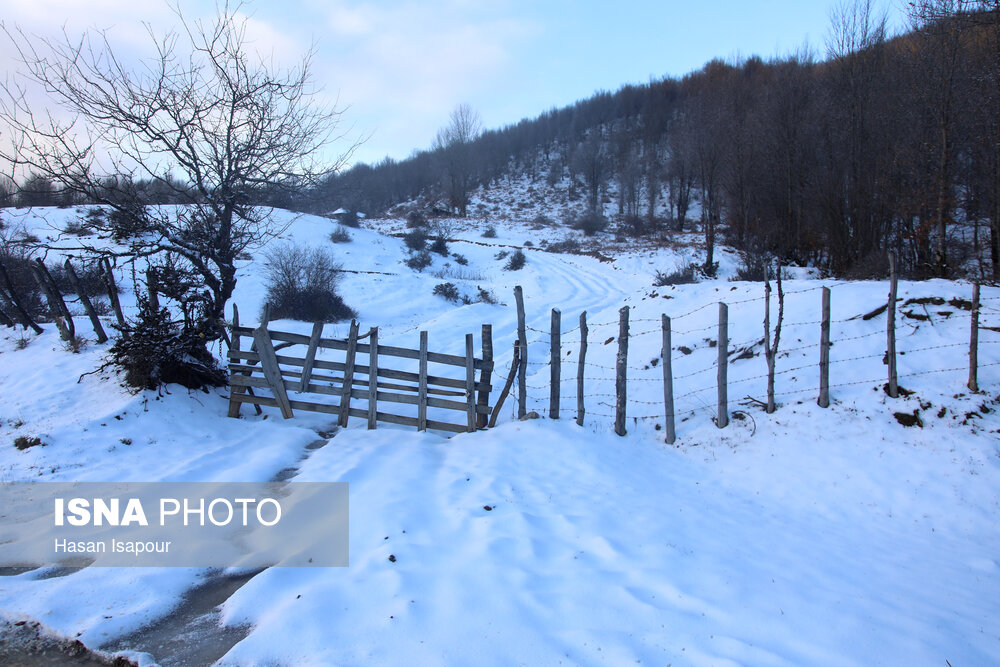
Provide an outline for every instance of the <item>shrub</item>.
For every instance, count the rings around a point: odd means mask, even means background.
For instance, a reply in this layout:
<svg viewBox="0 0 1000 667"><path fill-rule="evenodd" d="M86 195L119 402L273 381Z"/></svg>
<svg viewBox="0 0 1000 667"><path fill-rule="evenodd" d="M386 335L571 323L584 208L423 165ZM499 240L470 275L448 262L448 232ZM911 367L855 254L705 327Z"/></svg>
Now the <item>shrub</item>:
<svg viewBox="0 0 1000 667"><path fill-rule="evenodd" d="M495 226L489 226L482 234L483 238L497 238L497 232Z"/></svg>
<svg viewBox="0 0 1000 667"><path fill-rule="evenodd" d="M422 228L418 228L411 231L403 236L404 245L410 250L416 252L424 250L428 236L426 232Z"/></svg>
<svg viewBox="0 0 1000 667"><path fill-rule="evenodd" d="M509 251L505 250L502 250L495 255L495 259L500 260L504 259L505 258L509 255Z"/></svg>
<svg viewBox="0 0 1000 667"><path fill-rule="evenodd" d="M516 250L510 257L504 268L513 271L522 269L526 263L526 257L521 250Z"/></svg>
<svg viewBox="0 0 1000 667"><path fill-rule="evenodd" d="M478 294L478 301L484 303L492 305L496 305L498 301L495 296L490 290L486 290L479 286L477 286Z"/></svg>
<svg viewBox="0 0 1000 667"><path fill-rule="evenodd" d="M468 261L467 258L460 254L456 253L452 255L452 257L456 263L462 266L468 265Z"/></svg>
<svg viewBox="0 0 1000 667"><path fill-rule="evenodd" d="M348 211L340 215L339 220L341 225L353 228L358 228L360 225L359 217L356 211Z"/></svg>
<svg viewBox="0 0 1000 667"><path fill-rule="evenodd" d="M554 224L554 221L550 218L543 214L540 214L534 218L531 225L531 230L539 230Z"/></svg>
<svg viewBox="0 0 1000 667"><path fill-rule="evenodd" d="M653 283L654 286L658 287L683 284L689 284L697 282L695 264L687 263L670 273L664 273L658 270Z"/></svg>
<svg viewBox="0 0 1000 667"><path fill-rule="evenodd" d="M411 269L421 272L433 263L430 253L426 251L422 251L413 254L406 260L405 265Z"/></svg>
<svg viewBox="0 0 1000 667"><path fill-rule="evenodd" d="M453 283L447 282L436 285L433 290L434 295L443 297L446 300L450 302L457 303L460 299L460 294L457 287Z"/></svg>
<svg viewBox="0 0 1000 667"><path fill-rule="evenodd" d="M151 231L151 223L146 217L145 211L140 207L132 209L114 209L108 217L112 237L115 242L124 242Z"/></svg>
<svg viewBox="0 0 1000 667"><path fill-rule="evenodd" d="M346 305L337 292L341 268L327 249L316 247L311 248L288 243L273 249L266 254L265 268L267 283L267 299L272 319L295 319L309 321L335 322L356 317L355 311Z"/></svg>
<svg viewBox="0 0 1000 667"><path fill-rule="evenodd" d="M577 217L573 223L572 227L581 231L587 236L593 236L597 233L605 230L608 225L608 219L596 211L588 211Z"/></svg>
<svg viewBox="0 0 1000 667"><path fill-rule="evenodd" d="M409 229L413 229L426 227L428 223L427 219L421 211L413 210L406 215L406 227Z"/></svg>
<svg viewBox="0 0 1000 667"><path fill-rule="evenodd" d="M433 242L430 247L430 251L438 254L442 256L447 257L449 252L446 240L442 237L437 237Z"/></svg>
<svg viewBox="0 0 1000 667"><path fill-rule="evenodd" d="M547 252L558 253L577 253L580 249L580 243L574 239L565 239L565 240L549 244L545 248Z"/></svg>
<svg viewBox="0 0 1000 667"><path fill-rule="evenodd" d="M352 237L346 228L342 225L338 225L336 229L332 231L329 237L331 242L336 243L348 243L352 241Z"/></svg>
<svg viewBox="0 0 1000 667"><path fill-rule="evenodd" d="M527 240L523 243L524 247L533 247L534 245L532 241L531 240Z"/></svg>
<svg viewBox="0 0 1000 667"><path fill-rule="evenodd" d="M79 236L90 236L95 232L90 227L85 220L79 219L72 219L66 222L66 225L63 230L64 233Z"/></svg>
<svg viewBox="0 0 1000 667"><path fill-rule="evenodd" d="M39 437L25 436L18 436L14 441L14 445L18 450L23 451L32 447L39 446L44 446L44 444Z"/></svg>
<svg viewBox="0 0 1000 667"><path fill-rule="evenodd" d="M760 282L764 281L769 262L769 258L766 253L750 251L741 251L742 266L736 272L733 280Z"/></svg>

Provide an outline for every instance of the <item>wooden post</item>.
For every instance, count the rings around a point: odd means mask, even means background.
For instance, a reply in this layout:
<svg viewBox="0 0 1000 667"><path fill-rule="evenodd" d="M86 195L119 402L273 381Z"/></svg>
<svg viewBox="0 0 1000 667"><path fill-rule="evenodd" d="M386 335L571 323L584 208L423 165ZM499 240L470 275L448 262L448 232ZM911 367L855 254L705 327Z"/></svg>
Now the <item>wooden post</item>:
<svg viewBox="0 0 1000 667"><path fill-rule="evenodd" d="M355 361L359 326L357 321L352 319L349 331L345 361L345 367L342 391L340 405L339 425L344 428L348 425Z"/></svg>
<svg viewBox="0 0 1000 667"><path fill-rule="evenodd" d="M978 385L978 337L980 302L980 284L976 281L973 286L973 293L971 313L971 324L969 358L970 356L969 377L968 386L971 391L975 392L979 390Z"/></svg>
<svg viewBox="0 0 1000 667"><path fill-rule="evenodd" d="M888 395L894 399L898 396L895 335L895 319L897 286L896 263L894 254L889 252L890 276L890 289L887 307L888 312L887 319L887 350L888 374Z"/></svg>
<svg viewBox="0 0 1000 667"><path fill-rule="evenodd" d="M148 303L154 312L160 309L158 294L159 283L156 271L153 267L147 267L146 273L147 295Z"/></svg>
<svg viewBox="0 0 1000 667"><path fill-rule="evenodd" d="M44 331L30 316L16 291L15 291L4 266L0 263L0 292L3 296L3 300L15 316L17 316L25 328L31 328L36 334L40 334Z"/></svg>
<svg viewBox="0 0 1000 667"><path fill-rule="evenodd" d="M521 286L515 286L514 290L518 322L517 327L517 333L520 350L520 357L518 369L518 419L522 418L527 414L526 405L527 396L526 385L527 359L527 348L525 314L523 299L523 292Z"/></svg>
<svg viewBox="0 0 1000 667"><path fill-rule="evenodd" d="M233 305L233 331L230 344L230 349L229 362L233 364L233 358L231 353L234 351L241 352L241 337L237 330L240 325L238 309L235 303ZM244 387L230 385L230 400L228 412L228 417L235 418L239 416L240 412L241 402L234 399L234 395L244 393Z"/></svg>
<svg viewBox="0 0 1000 667"><path fill-rule="evenodd" d="M580 316L580 334L581 338L577 372L577 415L576 424L583 426L585 417L584 382L587 349L588 343L588 329L587 324L586 311L583 311Z"/></svg>
<svg viewBox="0 0 1000 667"><path fill-rule="evenodd" d="M476 406L474 356L474 336L470 332L465 339L466 402L467 408L467 432L473 432L476 430Z"/></svg>
<svg viewBox="0 0 1000 667"><path fill-rule="evenodd" d="M107 342L108 338L98 315L84 289L69 259L66 259L64 265L67 275L76 291L81 302L92 324L98 343L102 343Z"/></svg>
<svg viewBox="0 0 1000 667"><path fill-rule="evenodd" d="M109 299L119 327L125 327L126 325L119 299L119 293L110 262L105 256L99 261L99 265L102 269L102 277L108 292Z"/></svg>
<svg viewBox="0 0 1000 667"><path fill-rule="evenodd" d="M728 389L727 385L728 377L728 308L725 303L719 302L718 344L718 362L717 377L718 391L717 426L724 429L728 424Z"/></svg>
<svg viewBox="0 0 1000 667"><path fill-rule="evenodd" d="M627 364L629 329L629 307L625 306L620 309L620 321L618 343L618 349L616 369L616 408L614 432L623 437L626 433L627 383Z"/></svg>
<svg viewBox="0 0 1000 667"><path fill-rule="evenodd" d="M492 384L493 358L492 324L483 324L481 333L483 362L480 379L481 385L483 385L478 394L478 406L487 408L489 404L490 390L485 388ZM483 428L487 426L489 415L482 411L477 417L477 428Z"/></svg>
<svg viewBox="0 0 1000 667"><path fill-rule="evenodd" d="M71 328L73 318L64 316L65 305L57 291L54 292L42 271L37 264L33 263L29 265L36 282L40 289L43 293L49 306L50 313L60 333L60 337L64 340L68 342L73 340L75 333Z"/></svg>
<svg viewBox="0 0 1000 667"><path fill-rule="evenodd" d="M419 368L418 403L418 431L425 431L427 427L427 407L428 363L428 331L420 331Z"/></svg>
<svg viewBox="0 0 1000 667"><path fill-rule="evenodd" d="M764 320L765 338L765 356L768 370L767 377L767 397L766 412L770 414L776 411L774 384L775 366L780 339L783 316L783 292L781 278L781 267L778 263L777 268L778 304L779 304L777 325L774 329L773 343L771 337L770 312L770 302L771 288L768 275L769 267L765 271L765 316Z"/></svg>
<svg viewBox="0 0 1000 667"><path fill-rule="evenodd" d="M557 309L553 308L551 312L550 357L550 402L549 417L554 420L559 418L561 387L561 312Z"/></svg>
<svg viewBox="0 0 1000 667"><path fill-rule="evenodd" d="M10 328L15 326L14 321L9 317L7 315L1 307L0 309L0 324Z"/></svg>
<svg viewBox="0 0 1000 667"><path fill-rule="evenodd" d="M301 392L307 392L315 360L316 355L324 326L323 321L316 321L313 325L307 350L304 360L299 390Z"/></svg>
<svg viewBox="0 0 1000 667"><path fill-rule="evenodd" d="M254 331L254 338L257 350L260 357L261 368L279 406L283 418L287 419L293 416L292 410L288 399L283 380L269 333L263 324Z"/></svg>
<svg viewBox="0 0 1000 667"><path fill-rule="evenodd" d="M490 415L488 426L490 428L494 427L501 409L512 387L519 363L520 345L516 340L513 347L513 355L510 370L506 382Z"/></svg>
<svg viewBox="0 0 1000 667"><path fill-rule="evenodd" d="M377 428L377 400L378 354L378 327L374 327L370 329L369 337L370 341L369 368L369 387L368 410L368 422L367 426L369 430L373 430Z"/></svg>
<svg viewBox="0 0 1000 667"><path fill-rule="evenodd" d="M829 373L830 329L831 325L830 308L830 289L824 286L822 289L820 359L819 365L820 375L818 405L823 408L829 407Z"/></svg>
<svg viewBox="0 0 1000 667"><path fill-rule="evenodd" d="M662 357L664 392L666 444L672 444L676 441L674 407L672 363L671 325L670 318L664 314L661 318L662 330Z"/></svg>

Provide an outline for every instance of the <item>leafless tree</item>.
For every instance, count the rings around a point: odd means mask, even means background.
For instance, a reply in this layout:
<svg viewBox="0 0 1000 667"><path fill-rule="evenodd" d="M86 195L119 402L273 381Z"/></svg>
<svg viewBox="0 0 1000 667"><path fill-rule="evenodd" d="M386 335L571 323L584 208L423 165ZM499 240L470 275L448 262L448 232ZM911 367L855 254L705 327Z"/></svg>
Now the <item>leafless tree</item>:
<svg viewBox="0 0 1000 667"><path fill-rule="evenodd" d="M434 143L434 148L440 156L442 171L442 185L451 207L462 217L466 216L470 190L473 180L473 168L471 152L471 144L479 135L482 129L482 123L479 115L469 104L460 104L450 113L450 123L439 131Z"/></svg>
<svg viewBox="0 0 1000 667"><path fill-rule="evenodd" d="M241 6L226 3L210 21L190 20L174 5L178 27L160 36L146 26L153 56L131 66L113 46L108 32L91 30L76 39L65 33L59 38L34 37L16 27L4 26L5 35L19 56L19 70L10 77L0 99L0 124L5 142L0 148L0 158L14 170L28 171L51 180L59 188L110 208L116 215L108 216L101 231L110 233L116 220L134 220L139 231L118 254L132 260L143 257L186 276L186 288L171 296L183 301L184 312L198 311L190 326L205 342L219 338L225 305L236 285L235 260L240 253L258 247L278 233L269 208L258 205L266 191L299 189L342 166L358 143L353 143L331 160L320 150L343 139L340 108L315 103L318 92L310 81L310 52L294 67L282 70L249 49ZM147 206L133 196L138 181L172 195L185 206ZM39 87L58 110L37 108L29 91ZM109 252L97 247L82 248L95 252Z"/></svg>

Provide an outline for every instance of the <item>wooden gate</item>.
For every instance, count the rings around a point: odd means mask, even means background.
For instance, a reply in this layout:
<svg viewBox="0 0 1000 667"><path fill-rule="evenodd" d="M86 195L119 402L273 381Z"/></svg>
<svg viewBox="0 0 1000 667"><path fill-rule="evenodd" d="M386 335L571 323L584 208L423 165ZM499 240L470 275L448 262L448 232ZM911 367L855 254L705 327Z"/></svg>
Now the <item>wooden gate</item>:
<svg viewBox="0 0 1000 667"><path fill-rule="evenodd" d="M470 432L486 426L490 408L492 365L492 325L482 325L482 357L475 357L473 335L465 336L465 354L461 356L428 351L428 332L420 331L418 349L379 345L377 327L360 336L357 321L352 321L347 339L322 338L323 323L315 322L311 335L269 330L265 325L255 328L241 327L235 312L230 351L230 417L237 417L242 403L278 408L284 418L291 418L295 409L338 415L339 426L347 426L350 417L366 418L369 429L374 429L378 421L448 432ZM387 404L413 406L399 411L407 414L390 413L379 409ZM463 424L445 421L449 413L461 413ZM277 353L298 346L301 356ZM388 367L388 363L417 366L415 370ZM243 336L252 340L249 350L240 349Z"/></svg>

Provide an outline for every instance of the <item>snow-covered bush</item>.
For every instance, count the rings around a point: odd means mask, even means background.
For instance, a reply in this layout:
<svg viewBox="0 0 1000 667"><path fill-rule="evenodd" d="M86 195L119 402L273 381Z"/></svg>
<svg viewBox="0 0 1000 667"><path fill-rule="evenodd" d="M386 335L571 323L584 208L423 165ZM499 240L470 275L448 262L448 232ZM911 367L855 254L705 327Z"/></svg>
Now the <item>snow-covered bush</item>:
<svg viewBox="0 0 1000 667"><path fill-rule="evenodd" d="M276 247L266 254L265 267L267 283L267 302L272 319L294 319L306 321L334 322L356 317L355 311L346 305L337 292L337 288L342 267L325 248L304 246L287 243Z"/></svg>

